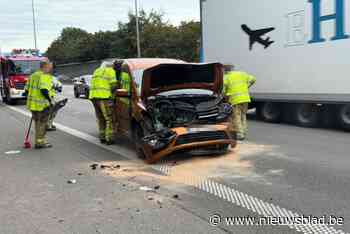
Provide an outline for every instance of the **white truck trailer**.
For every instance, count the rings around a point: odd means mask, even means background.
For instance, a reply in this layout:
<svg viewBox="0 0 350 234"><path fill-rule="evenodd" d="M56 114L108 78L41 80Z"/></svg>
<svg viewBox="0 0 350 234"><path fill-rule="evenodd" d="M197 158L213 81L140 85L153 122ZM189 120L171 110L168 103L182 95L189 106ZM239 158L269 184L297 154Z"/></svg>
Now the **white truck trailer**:
<svg viewBox="0 0 350 234"><path fill-rule="evenodd" d="M278 122L283 120L307 127L315 127L321 122L330 123L334 122L346 130L350 130L350 0L270 0L266 1L258 0L201 0L202 44L202 59L206 62L219 61L223 63L233 63L238 70L243 70L257 76L257 83L251 91L253 99L252 106L256 107L258 116L269 122Z"/></svg>

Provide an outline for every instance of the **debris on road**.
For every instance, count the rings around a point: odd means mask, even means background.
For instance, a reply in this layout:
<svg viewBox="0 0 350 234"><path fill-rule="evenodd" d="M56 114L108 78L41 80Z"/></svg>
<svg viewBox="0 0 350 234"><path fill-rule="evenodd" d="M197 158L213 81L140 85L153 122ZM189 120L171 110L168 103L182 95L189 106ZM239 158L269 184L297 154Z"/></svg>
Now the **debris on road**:
<svg viewBox="0 0 350 234"><path fill-rule="evenodd" d="M90 164L90 168L93 170L96 170L99 165L97 164L93 164L91 166Z"/></svg>
<svg viewBox="0 0 350 234"><path fill-rule="evenodd" d="M125 172L132 172L132 169L128 168L126 168L121 171Z"/></svg>
<svg viewBox="0 0 350 234"><path fill-rule="evenodd" d="M179 199L179 195L176 194L174 195L173 196L174 199Z"/></svg>
<svg viewBox="0 0 350 234"><path fill-rule="evenodd" d="M151 188L146 186L143 186L139 188L141 191L152 192L156 191L155 190Z"/></svg>
<svg viewBox="0 0 350 234"><path fill-rule="evenodd" d="M79 176L83 176L85 174L81 173L76 174Z"/></svg>
<svg viewBox="0 0 350 234"><path fill-rule="evenodd" d="M163 204L162 200L158 199L156 201L159 206L159 208L162 208L162 204Z"/></svg>
<svg viewBox="0 0 350 234"><path fill-rule="evenodd" d="M111 166L107 165L101 165L100 168L102 169L111 168Z"/></svg>
<svg viewBox="0 0 350 234"><path fill-rule="evenodd" d="M22 152L18 150L11 150L13 151L9 151L5 152L6 155L10 155L19 154Z"/></svg>
<svg viewBox="0 0 350 234"><path fill-rule="evenodd" d="M67 183L70 184L76 184L77 182L77 181L73 179L74 180L68 180Z"/></svg>

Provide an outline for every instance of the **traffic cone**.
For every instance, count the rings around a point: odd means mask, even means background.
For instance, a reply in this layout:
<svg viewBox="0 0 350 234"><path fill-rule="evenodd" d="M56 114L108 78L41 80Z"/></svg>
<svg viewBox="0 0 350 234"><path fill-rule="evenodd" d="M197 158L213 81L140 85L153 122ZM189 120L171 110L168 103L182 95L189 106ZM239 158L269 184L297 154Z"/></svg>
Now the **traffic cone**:
<svg viewBox="0 0 350 234"><path fill-rule="evenodd" d="M33 120L33 118L31 118L30 124L27 132L25 137L24 146L25 149L31 149L32 147L30 140L30 132Z"/></svg>

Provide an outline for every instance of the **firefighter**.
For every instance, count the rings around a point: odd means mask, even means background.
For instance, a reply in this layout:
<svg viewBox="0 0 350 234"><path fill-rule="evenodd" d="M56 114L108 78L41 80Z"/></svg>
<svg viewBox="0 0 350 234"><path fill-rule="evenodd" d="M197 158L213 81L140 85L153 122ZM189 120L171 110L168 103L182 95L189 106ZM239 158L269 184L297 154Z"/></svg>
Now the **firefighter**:
<svg viewBox="0 0 350 234"><path fill-rule="evenodd" d="M113 118L113 114L114 100L113 95L114 91L117 87L116 73L113 68L113 64L111 63L106 65L106 67L102 67L95 70L91 83L89 98L92 102L94 107L99 129L100 141L104 144L110 145L114 144Z"/></svg>
<svg viewBox="0 0 350 234"><path fill-rule="evenodd" d="M32 113L32 117L34 121L35 125L35 149L51 148L53 146L46 141L46 128L50 113L50 109L52 105L52 101L50 95L50 91L52 88L52 75L51 77L52 64L46 61L40 64L40 70L36 72L32 75L28 81L26 86L27 102L27 107Z"/></svg>
<svg viewBox="0 0 350 234"><path fill-rule="evenodd" d="M248 125L247 124L247 116L248 106L251 101L249 93L249 88L256 83L256 78L253 76L244 72L235 71L233 65L229 64L224 66L225 70L224 85L224 94L232 105L233 105L234 109L233 113L231 117L231 129L235 134L237 140L245 140L247 136Z"/></svg>
<svg viewBox="0 0 350 234"><path fill-rule="evenodd" d="M56 131L57 129L53 122L57 114L57 111L51 111L46 129L48 131ZM56 98L57 92L60 92L59 89L57 82L54 82L54 80L52 81L53 85L52 88L50 91L50 95L53 105L56 103ZM56 65L57 64L53 63L53 75L57 75L56 70ZM52 77L53 79L55 78L53 77Z"/></svg>
<svg viewBox="0 0 350 234"><path fill-rule="evenodd" d="M130 74L129 68L127 64L124 64L122 67L121 78L120 83L121 89L122 89L126 90L129 94L131 91L131 78L129 74ZM121 100L125 105L129 106L130 104L130 99L128 98L121 98Z"/></svg>
<svg viewBox="0 0 350 234"><path fill-rule="evenodd" d="M121 79L122 70L123 62L125 61L121 60L116 60L113 65L113 67L116 73L116 78L119 83Z"/></svg>

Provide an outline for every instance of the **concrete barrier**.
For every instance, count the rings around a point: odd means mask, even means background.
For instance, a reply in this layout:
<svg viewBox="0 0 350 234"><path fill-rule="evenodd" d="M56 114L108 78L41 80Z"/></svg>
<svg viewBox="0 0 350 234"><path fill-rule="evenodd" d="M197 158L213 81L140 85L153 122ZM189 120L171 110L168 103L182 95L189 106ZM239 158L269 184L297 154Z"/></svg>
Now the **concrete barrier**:
<svg viewBox="0 0 350 234"><path fill-rule="evenodd" d="M91 61L80 63L74 63L58 65L56 67L56 71L57 75L61 78L61 82L65 83L69 83L71 82L73 78L85 75L93 74L94 70L99 67L102 61L98 60L94 60L96 61Z"/></svg>

